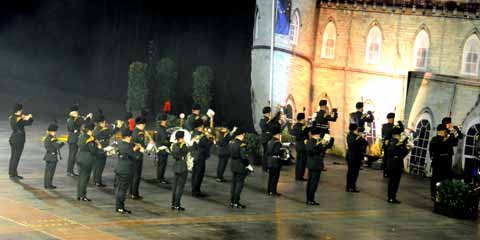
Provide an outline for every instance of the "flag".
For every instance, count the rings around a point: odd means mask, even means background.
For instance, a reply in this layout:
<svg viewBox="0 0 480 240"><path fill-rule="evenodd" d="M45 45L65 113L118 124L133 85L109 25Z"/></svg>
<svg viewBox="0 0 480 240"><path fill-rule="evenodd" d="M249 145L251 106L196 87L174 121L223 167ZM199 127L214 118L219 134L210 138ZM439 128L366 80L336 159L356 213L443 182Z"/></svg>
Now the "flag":
<svg viewBox="0 0 480 240"><path fill-rule="evenodd" d="M287 14L286 9L282 1L278 0L277 1L277 18L276 23L275 32L280 34L287 35L289 34L289 29L290 25L289 21L289 17Z"/></svg>

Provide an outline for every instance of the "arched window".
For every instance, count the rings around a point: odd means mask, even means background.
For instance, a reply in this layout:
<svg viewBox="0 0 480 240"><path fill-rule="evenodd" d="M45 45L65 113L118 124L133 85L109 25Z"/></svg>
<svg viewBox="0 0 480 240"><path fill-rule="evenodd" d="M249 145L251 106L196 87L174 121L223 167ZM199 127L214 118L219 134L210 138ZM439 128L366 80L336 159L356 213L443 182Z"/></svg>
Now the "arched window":
<svg viewBox="0 0 480 240"><path fill-rule="evenodd" d="M462 65L462 73L468 75L476 76L478 75L480 48L480 41L478 37L474 34L475 35L470 36L465 43L463 50Z"/></svg>
<svg viewBox="0 0 480 240"><path fill-rule="evenodd" d="M333 22L329 22L326 27L324 31L322 42L321 57L322 58L332 59L335 57L335 53L336 33L336 28Z"/></svg>
<svg viewBox="0 0 480 240"><path fill-rule="evenodd" d="M290 43L293 45L297 45L298 43L299 34L300 28L300 15L298 10L295 10L293 15L291 19L291 22L289 32Z"/></svg>
<svg viewBox="0 0 480 240"><path fill-rule="evenodd" d="M413 61L414 63L414 67L418 69L426 69L427 65L428 54L429 48L429 38L428 34L425 30L421 30L417 35L415 40L414 47L414 57Z"/></svg>
<svg viewBox="0 0 480 240"><path fill-rule="evenodd" d="M373 26L370 30L367 37L367 43L365 53L365 60L367 64L378 64L380 60L381 52L382 37L380 29L378 26Z"/></svg>
<svg viewBox="0 0 480 240"><path fill-rule="evenodd" d="M477 146L477 141L480 139L477 139L478 135L480 132L480 124L475 124L474 126L470 127L466 133L464 153L464 168L465 182L469 183L475 178L479 178L479 168L478 164L474 164L477 162L477 158L475 157L476 153L475 153Z"/></svg>
<svg viewBox="0 0 480 240"><path fill-rule="evenodd" d="M256 9L255 18L255 27L254 38L257 39L258 39L259 32L260 20L260 14L258 8Z"/></svg>
<svg viewBox="0 0 480 240"><path fill-rule="evenodd" d="M431 127L430 121L426 119L422 119L417 123L416 130L416 137L414 141L414 147L410 154L410 172L416 174L421 175L425 175L425 168L428 150L428 146L429 142Z"/></svg>

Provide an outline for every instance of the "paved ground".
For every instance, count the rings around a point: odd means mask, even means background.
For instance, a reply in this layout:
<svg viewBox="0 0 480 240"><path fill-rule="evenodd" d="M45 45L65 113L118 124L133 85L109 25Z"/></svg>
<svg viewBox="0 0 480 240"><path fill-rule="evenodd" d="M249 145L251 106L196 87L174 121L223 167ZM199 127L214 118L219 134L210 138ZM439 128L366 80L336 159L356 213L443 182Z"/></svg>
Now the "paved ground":
<svg viewBox="0 0 480 240"><path fill-rule="evenodd" d="M308 207L304 204L306 184L293 181L293 167L286 167L282 173L279 188L283 196L278 198L268 197L265 193L267 177L258 169L252 176L248 177L242 200L248 207L244 210L231 209L227 207L229 196L229 183L216 183L213 177L217 160L214 156L209 162L203 190L211 196L202 200L192 198L187 192L182 203L188 210L182 213L173 212L169 209L171 196L168 186L158 186L144 181L141 185L141 192L146 198L142 201L127 201L127 207L135 212L128 216L114 214L114 194L112 190L114 159L109 159L105 177L106 189L90 187L87 195L95 201L88 203L75 201L75 180L65 176L66 160L60 162L54 184L59 188L51 192L43 190L43 151L40 139L48 123L36 123L35 127L28 129L28 140L19 170L25 179L19 182L12 182L7 175L9 152L8 140L9 131L6 122L0 122L0 139L4 139L0 145L0 173L0 233L0 239L190 239L364 239L368 240L383 239L480 239L480 223L452 219L431 213L432 205L428 196L428 180L412 176L403 176L398 198L404 202L399 205L386 204L386 183L377 170L362 170L359 181L360 194L345 193L344 188L346 166L334 164L343 160L329 158L327 162L328 171L322 174L317 200L321 205L317 207ZM153 161L146 159L144 173L146 179L154 177ZM167 176L172 176L169 166ZM63 157L68 154L64 148ZM227 171L228 180L231 174Z"/></svg>

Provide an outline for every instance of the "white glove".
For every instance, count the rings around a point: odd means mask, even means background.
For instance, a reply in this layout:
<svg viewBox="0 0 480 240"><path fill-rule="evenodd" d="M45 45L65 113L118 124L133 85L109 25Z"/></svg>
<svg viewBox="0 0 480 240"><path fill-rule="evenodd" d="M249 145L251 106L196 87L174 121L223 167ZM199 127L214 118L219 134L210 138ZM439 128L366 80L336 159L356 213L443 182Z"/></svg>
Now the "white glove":
<svg viewBox="0 0 480 240"><path fill-rule="evenodd" d="M246 168L248 171L253 172L254 171L253 167L249 164Z"/></svg>
<svg viewBox="0 0 480 240"><path fill-rule="evenodd" d="M162 146L158 148L158 150L163 151L168 149L168 147L164 146Z"/></svg>
<svg viewBox="0 0 480 240"><path fill-rule="evenodd" d="M212 109L208 109L207 114L207 116L211 117L210 118L214 116L215 114L215 113Z"/></svg>
<svg viewBox="0 0 480 240"><path fill-rule="evenodd" d="M185 114L183 113L182 113L178 116L182 119L186 118L185 117Z"/></svg>

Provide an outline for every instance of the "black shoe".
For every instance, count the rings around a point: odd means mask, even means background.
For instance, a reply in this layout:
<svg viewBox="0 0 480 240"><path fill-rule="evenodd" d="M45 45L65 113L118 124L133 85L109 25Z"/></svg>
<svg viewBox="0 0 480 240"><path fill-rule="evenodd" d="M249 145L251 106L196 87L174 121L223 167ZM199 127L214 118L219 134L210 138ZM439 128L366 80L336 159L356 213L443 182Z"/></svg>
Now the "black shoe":
<svg viewBox="0 0 480 240"><path fill-rule="evenodd" d="M235 203L230 203L229 207L230 205L230 208L234 208L235 207Z"/></svg>
<svg viewBox="0 0 480 240"><path fill-rule="evenodd" d="M239 203L238 203L234 205L235 208L244 209L246 208L246 206Z"/></svg>
<svg viewBox="0 0 480 240"><path fill-rule="evenodd" d="M307 203L305 204L312 206L317 206L320 204L314 201L307 201Z"/></svg>
<svg viewBox="0 0 480 240"><path fill-rule="evenodd" d="M78 201L82 201L91 202L92 200L86 197L81 197L77 198Z"/></svg>
<svg viewBox="0 0 480 240"><path fill-rule="evenodd" d="M199 193L192 193L192 196L198 198L203 198L207 197L207 195L201 192Z"/></svg>
<svg viewBox="0 0 480 240"><path fill-rule="evenodd" d="M275 196L273 197L280 196L282 195L280 193L270 192L267 194L270 196Z"/></svg>
<svg viewBox="0 0 480 240"><path fill-rule="evenodd" d="M53 185L51 186L45 187L48 189L56 189L57 187Z"/></svg>
<svg viewBox="0 0 480 240"><path fill-rule="evenodd" d="M296 181L303 181L301 182L306 181L308 180L304 178L299 178L301 179L296 179Z"/></svg>
<svg viewBox="0 0 480 240"><path fill-rule="evenodd" d="M164 180L159 180L157 181L161 184L169 184L171 183L167 181L163 179Z"/></svg>
<svg viewBox="0 0 480 240"><path fill-rule="evenodd" d="M357 193L361 192L355 189L348 189L347 192Z"/></svg>
<svg viewBox="0 0 480 240"><path fill-rule="evenodd" d="M117 209L116 211L117 213L126 214L130 214L133 213L129 210L125 209Z"/></svg>
<svg viewBox="0 0 480 240"><path fill-rule="evenodd" d="M176 210L176 206L173 206L172 204L171 209L172 210Z"/></svg>
<svg viewBox="0 0 480 240"><path fill-rule="evenodd" d="M67 176L72 177L76 177L79 175L75 173L67 173Z"/></svg>
<svg viewBox="0 0 480 240"><path fill-rule="evenodd" d="M18 175L15 176L15 177L20 180L24 179L23 178L22 176Z"/></svg>
<svg viewBox="0 0 480 240"><path fill-rule="evenodd" d="M388 203L396 204L400 204L401 202L396 199L390 199L389 198Z"/></svg>
<svg viewBox="0 0 480 240"><path fill-rule="evenodd" d="M216 182L220 183L224 182L224 179L222 178L216 178Z"/></svg>
<svg viewBox="0 0 480 240"><path fill-rule="evenodd" d="M383 178L388 178L388 174L384 173L383 176Z"/></svg>
<svg viewBox="0 0 480 240"><path fill-rule="evenodd" d="M144 198L142 196L138 195L133 195L130 197L134 200L141 200Z"/></svg>
<svg viewBox="0 0 480 240"><path fill-rule="evenodd" d="M181 207L182 206L177 206L175 209L175 210L180 211L185 211L185 208Z"/></svg>
<svg viewBox="0 0 480 240"><path fill-rule="evenodd" d="M95 183L95 186L102 188L106 187L106 185L102 183Z"/></svg>

